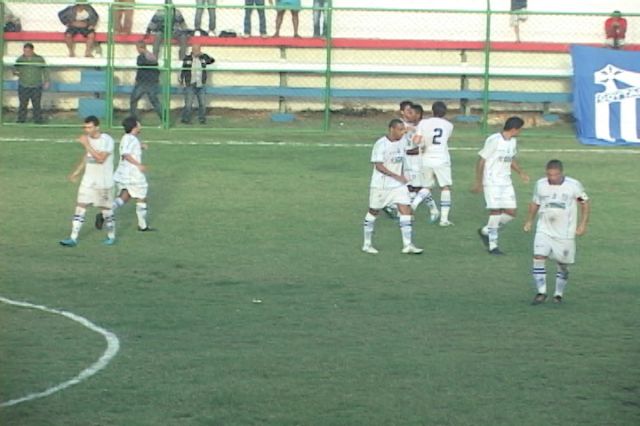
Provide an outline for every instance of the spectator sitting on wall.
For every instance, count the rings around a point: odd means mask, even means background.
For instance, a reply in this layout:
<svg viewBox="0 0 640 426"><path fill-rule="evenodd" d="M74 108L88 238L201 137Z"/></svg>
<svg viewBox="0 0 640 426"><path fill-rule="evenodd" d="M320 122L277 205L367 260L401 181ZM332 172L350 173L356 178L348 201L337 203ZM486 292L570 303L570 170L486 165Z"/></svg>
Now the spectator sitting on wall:
<svg viewBox="0 0 640 426"><path fill-rule="evenodd" d="M91 53L95 39L95 30L99 17L94 8L83 2L79 2L76 4L68 7L59 12L58 16L60 20L67 28L65 32L65 41L69 50L69 56L75 57L74 35L79 34L86 38L86 42L85 57L92 57Z"/></svg>
<svg viewBox="0 0 640 426"><path fill-rule="evenodd" d="M286 10L290 10L291 14L293 27L294 31L294 37L300 37L298 30L299 24L299 20L300 0L276 0L277 15L276 18L276 29L274 37L279 37L281 27ZM273 4L273 0L269 0L271 6Z"/></svg>
<svg viewBox="0 0 640 426"><path fill-rule="evenodd" d="M620 11L616 10L612 14L605 22L606 44L614 49L618 49L624 46L627 27L627 21L622 15Z"/></svg>
<svg viewBox="0 0 640 426"><path fill-rule="evenodd" d="M527 9L527 0L511 0L511 4L510 11L511 9L510 23L514 30L517 42L521 42L520 35L520 23L527 21L527 16L525 13Z"/></svg>
<svg viewBox="0 0 640 426"><path fill-rule="evenodd" d="M188 29L187 25L182 13L172 5L172 0L165 0L166 6L156 11L147 27L146 34L151 34L155 36L153 44L153 53L156 58L160 58L160 49L164 36L165 12L169 4L171 6L168 11L171 15L172 33L173 37L177 39L179 44L179 59L183 59L186 54L188 37L193 35L193 31Z"/></svg>

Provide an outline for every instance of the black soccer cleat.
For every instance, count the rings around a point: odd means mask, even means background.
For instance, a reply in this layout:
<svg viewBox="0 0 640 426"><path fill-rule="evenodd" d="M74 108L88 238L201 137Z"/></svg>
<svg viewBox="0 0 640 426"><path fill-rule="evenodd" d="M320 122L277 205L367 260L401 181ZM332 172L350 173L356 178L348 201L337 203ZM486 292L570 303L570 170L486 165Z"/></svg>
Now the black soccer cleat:
<svg viewBox="0 0 640 426"><path fill-rule="evenodd" d="M547 294L537 293L532 302L532 305L537 305L541 304L545 302L547 298Z"/></svg>
<svg viewBox="0 0 640 426"><path fill-rule="evenodd" d="M497 247L493 249L488 251L488 252L490 255L501 256L505 254L505 253L501 251L498 247Z"/></svg>
<svg viewBox="0 0 640 426"><path fill-rule="evenodd" d="M482 228L479 228L477 232L482 242L487 249L489 249L489 238L488 236L483 234L482 232Z"/></svg>
<svg viewBox="0 0 640 426"><path fill-rule="evenodd" d="M151 228L148 226L144 228L138 227L138 231L143 232L151 232L156 230L155 228Z"/></svg>
<svg viewBox="0 0 640 426"><path fill-rule="evenodd" d="M100 230L103 228L104 220L105 222L104 217L101 212L99 213L97 213L95 217L95 228L99 230Z"/></svg>
<svg viewBox="0 0 640 426"><path fill-rule="evenodd" d="M555 295L553 298L553 302L557 304L561 304L563 301L563 297L559 295Z"/></svg>

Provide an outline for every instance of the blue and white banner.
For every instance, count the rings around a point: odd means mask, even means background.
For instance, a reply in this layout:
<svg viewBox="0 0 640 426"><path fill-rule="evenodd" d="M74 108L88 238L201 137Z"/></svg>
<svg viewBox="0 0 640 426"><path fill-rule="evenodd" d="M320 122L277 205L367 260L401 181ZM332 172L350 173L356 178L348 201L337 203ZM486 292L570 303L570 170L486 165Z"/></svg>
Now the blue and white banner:
<svg viewBox="0 0 640 426"><path fill-rule="evenodd" d="M640 52L628 51L582 46L571 46L571 52L573 67L573 106L578 139L584 144L613 146L630 145L640 146L640 109L637 105L640 101Z"/></svg>

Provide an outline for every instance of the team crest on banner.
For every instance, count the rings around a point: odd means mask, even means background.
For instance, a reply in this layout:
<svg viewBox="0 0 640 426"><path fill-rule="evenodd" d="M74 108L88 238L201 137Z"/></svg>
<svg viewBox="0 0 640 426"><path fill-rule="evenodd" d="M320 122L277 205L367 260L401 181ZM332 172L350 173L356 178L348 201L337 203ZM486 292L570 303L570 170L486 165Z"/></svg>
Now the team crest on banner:
<svg viewBox="0 0 640 426"><path fill-rule="evenodd" d="M584 144L617 146L622 145L631 145L640 146L640 109L637 105L640 101L640 52L622 51L610 49L581 46L571 46L571 52L573 67L573 106L578 139Z"/></svg>

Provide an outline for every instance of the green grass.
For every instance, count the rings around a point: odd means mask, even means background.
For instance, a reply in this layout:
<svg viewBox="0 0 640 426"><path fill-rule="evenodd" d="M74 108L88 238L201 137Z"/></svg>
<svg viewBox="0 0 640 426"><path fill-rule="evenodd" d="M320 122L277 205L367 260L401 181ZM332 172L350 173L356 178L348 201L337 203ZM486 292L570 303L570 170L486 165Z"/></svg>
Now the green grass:
<svg viewBox="0 0 640 426"><path fill-rule="evenodd" d="M486 220L482 197L469 193L476 151L454 150L453 228L427 226L424 211L417 211L415 242L426 249L424 256L401 256L400 236L396 223L381 217L376 228L377 257L360 253L361 225L368 198L370 148L354 144L372 144L385 123L376 128L307 135L168 132L147 129L151 222L159 232L138 234L133 204L118 211L118 245L102 247L103 234L91 228L92 209L76 249L59 248L57 241L67 236L77 188L64 180L80 153L80 145L29 141L0 141L0 218L0 295L77 313L118 334L122 349L107 368L81 384L42 399L0 409L0 424L7 425L481 425L632 425L640 423L638 279L638 156L595 152L564 135L553 139L531 129L521 137L521 163L533 178L541 176L546 160L557 156L565 162L567 174L582 180L594 203L589 233L580 239L564 305L529 306L533 293L529 276L532 238L520 230L532 186L516 183L521 212L501 235L501 246L509 255L495 259L486 255L474 231ZM102 338L64 317L0 304L0 401L5 401L61 383L95 361L106 347ZM73 139L68 130L6 128L1 137ZM459 131L451 145L480 148L483 138L473 128ZM303 142L294 146L225 145L225 140ZM154 139L184 142L219 142L223 145L154 145ZM320 142L345 143L347 147L321 147ZM538 151L557 148L578 149L563 153Z"/></svg>

